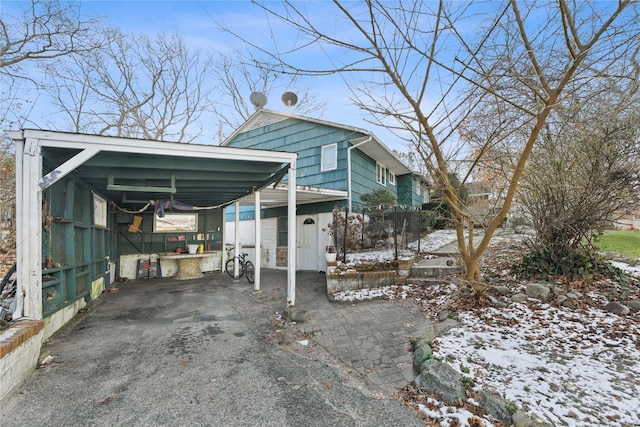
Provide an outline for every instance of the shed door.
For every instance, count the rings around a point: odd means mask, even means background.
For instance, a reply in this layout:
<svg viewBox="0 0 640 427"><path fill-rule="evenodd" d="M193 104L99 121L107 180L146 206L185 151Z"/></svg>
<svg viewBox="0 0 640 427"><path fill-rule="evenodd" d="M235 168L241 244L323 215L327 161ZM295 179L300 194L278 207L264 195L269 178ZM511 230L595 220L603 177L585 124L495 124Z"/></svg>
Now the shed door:
<svg viewBox="0 0 640 427"><path fill-rule="evenodd" d="M307 270L318 271L318 254L317 231L317 226L315 218L311 217L298 217L297 232L298 236L297 241L297 266L298 270Z"/></svg>

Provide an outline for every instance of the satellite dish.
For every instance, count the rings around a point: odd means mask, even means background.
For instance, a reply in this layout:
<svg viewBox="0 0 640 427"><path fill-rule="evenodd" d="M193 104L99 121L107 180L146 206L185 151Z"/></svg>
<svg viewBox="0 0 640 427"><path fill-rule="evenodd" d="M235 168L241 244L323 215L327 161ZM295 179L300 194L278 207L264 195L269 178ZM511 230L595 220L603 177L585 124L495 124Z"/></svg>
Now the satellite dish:
<svg viewBox="0 0 640 427"><path fill-rule="evenodd" d="M297 95L295 93L291 92L286 92L282 95L281 99L285 106L289 107L293 106L297 103L298 99Z"/></svg>
<svg viewBox="0 0 640 427"><path fill-rule="evenodd" d="M259 92L253 92L250 96L250 101L254 106L257 109L263 108L267 103L267 97L263 94Z"/></svg>

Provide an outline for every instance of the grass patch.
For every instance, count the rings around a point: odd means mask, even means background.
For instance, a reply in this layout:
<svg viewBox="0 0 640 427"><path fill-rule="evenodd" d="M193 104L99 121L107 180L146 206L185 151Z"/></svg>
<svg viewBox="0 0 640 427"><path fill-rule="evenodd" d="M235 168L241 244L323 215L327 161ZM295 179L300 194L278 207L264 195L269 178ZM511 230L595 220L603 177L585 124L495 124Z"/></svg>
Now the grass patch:
<svg viewBox="0 0 640 427"><path fill-rule="evenodd" d="M640 231L620 230L606 230L603 235L598 238L596 242L596 245L600 251L617 253L629 258L636 258L640 257Z"/></svg>

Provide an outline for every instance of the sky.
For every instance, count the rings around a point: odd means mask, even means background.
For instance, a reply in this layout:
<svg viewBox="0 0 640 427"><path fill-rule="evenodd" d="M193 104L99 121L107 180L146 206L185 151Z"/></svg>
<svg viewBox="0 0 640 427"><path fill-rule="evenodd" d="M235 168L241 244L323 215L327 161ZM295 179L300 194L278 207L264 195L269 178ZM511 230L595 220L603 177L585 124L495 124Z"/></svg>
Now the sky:
<svg viewBox="0 0 640 427"><path fill-rule="evenodd" d="M81 13L87 17L100 17L106 26L115 26L128 33L139 34L176 33L182 36L189 47L200 49L204 52L211 51L228 53L243 45L241 41L220 29L221 25L249 40L274 49L282 49L296 42L295 34L272 17L268 17L262 9L245 0L231 1L201 0L197 1L161 1L149 0L127 1L85 1L80 1ZM334 75L299 79L297 87L308 86L313 94L326 103L324 110L310 114L317 118L373 131L389 148L408 151L393 135L381 128L376 128L364 120L371 117L353 105L349 98L348 83L344 77ZM289 78L283 77L271 93L267 93L268 103L265 108L278 111L288 111L281 101L281 94L288 90ZM320 16L329 29L339 29L334 16L327 12L324 2L305 2L303 6L316 17ZM45 98L40 96L30 119L41 127L52 117ZM30 3L24 0L2 0L2 14L10 14ZM307 63L314 61L325 62L332 53L311 49L308 54ZM209 133L216 133L218 126L209 122ZM247 100L251 93L246 93ZM278 4L273 1L270 6Z"/></svg>
<svg viewBox="0 0 640 427"><path fill-rule="evenodd" d="M85 0L76 2L85 18L100 17L105 25L117 27L127 34L145 34L154 36L160 33L180 35L189 47L199 49L204 53L215 52L227 54L239 48L249 49L256 54L260 52L233 36L232 32L270 53L280 56L292 48L305 46L303 53L296 53L296 62L310 69L330 69L357 59L352 51L309 41L278 19L268 14L259 6L247 0L228 1L204 0L167 1L151 0L123 1L99 1ZM393 25L388 21L379 21L391 51L398 46L397 55L387 55L386 60L399 62L397 67L408 90L415 98L421 93L423 80L428 67L430 79L420 100L421 107L439 136L452 135L443 145L446 155L467 159L466 142L458 140L455 128L463 113L457 106L467 81L475 77L464 64L468 61L473 65L473 55L466 51L479 40L475 37L500 14L496 13L501 3L490 0L479 0L475 2L451 2L456 24L453 30L439 33L437 55L440 65L427 67L425 56L415 53L425 46L430 46L434 17L422 13L400 28L409 28L411 42L417 50L407 50L406 45L390 36ZM371 94L373 102L383 99L395 108L411 110L398 92L379 83L389 83L390 76L369 72L357 75L345 73L325 76L299 77L296 87L309 89L325 106L323 111L309 113L311 117L371 131L390 148L406 153L410 150L389 129L368 123L375 120L370 114L357 108L351 100L356 83L363 79L377 83L368 83L366 94ZM296 1L291 2L324 33L337 39L361 45L364 39L329 1ZM561 43L562 31L557 27L559 19L558 7L538 7L526 14L525 24L543 59L557 59L564 54L551 43ZM266 94L269 101L265 108L280 111L288 111L280 100L282 93L291 90L290 77L282 75L271 92ZM32 122L44 129L47 122L56 118L48 108L46 95L30 97L38 104L30 118ZM206 134L196 142L209 143L218 141L218 121L212 114L210 119L202 120ZM3 18L30 4L30 0L1 0ZM586 4L582 13L596 12L609 13L616 3L601 1ZM345 1L348 10L364 22L367 15L362 2ZM634 15L632 9L617 22L629 33L636 27L629 24ZM383 2L387 13L397 19L409 19L405 16L398 18L392 7L400 2ZM282 10L281 2L272 0L258 0L271 9ZM451 69L465 70L466 78L456 78ZM438 5L436 1L424 1L419 5L432 9ZM593 28L586 19L580 31L589 31ZM548 67L549 79L553 80L556 67ZM513 51L522 51L520 43L514 43ZM502 40L499 34L491 43L497 43ZM218 104L231 104L222 97ZM552 51L552 58L545 58L545 53ZM522 61L522 67L529 67L528 61ZM464 37L464 43L457 40L458 36ZM604 40L600 48L609 46ZM504 78L511 84L508 73ZM248 99L251 93L246 93L243 98ZM225 137L232 132L225 130ZM407 58L402 56L411 51Z"/></svg>

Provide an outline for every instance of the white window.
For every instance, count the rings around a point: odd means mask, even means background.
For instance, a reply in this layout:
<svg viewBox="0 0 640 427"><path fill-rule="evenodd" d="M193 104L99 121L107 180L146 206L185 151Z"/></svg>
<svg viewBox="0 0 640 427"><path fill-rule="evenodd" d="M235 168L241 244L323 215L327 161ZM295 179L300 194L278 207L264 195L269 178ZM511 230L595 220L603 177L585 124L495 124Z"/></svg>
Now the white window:
<svg viewBox="0 0 640 427"><path fill-rule="evenodd" d="M421 185L419 181L416 181L416 193L417 195L421 195Z"/></svg>
<svg viewBox="0 0 640 427"><path fill-rule="evenodd" d="M388 181L390 185L396 185L396 177L394 173L390 172L389 171Z"/></svg>
<svg viewBox="0 0 640 427"><path fill-rule="evenodd" d="M326 146L321 147L321 171L328 171L337 169L337 144L324 145Z"/></svg>
<svg viewBox="0 0 640 427"><path fill-rule="evenodd" d="M376 182L382 185L386 185L386 172L387 172L386 168L378 163L376 163Z"/></svg>
<svg viewBox="0 0 640 427"><path fill-rule="evenodd" d="M94 225L103 227L107 227L107 204L106 200L100 197L93 193L94 211Z"/></svg>
<svg viewBox="0 0 640 427"><path fill-rule="evenodd" d="M288 217L277 217L277 247L288 247Z"/></svg>

